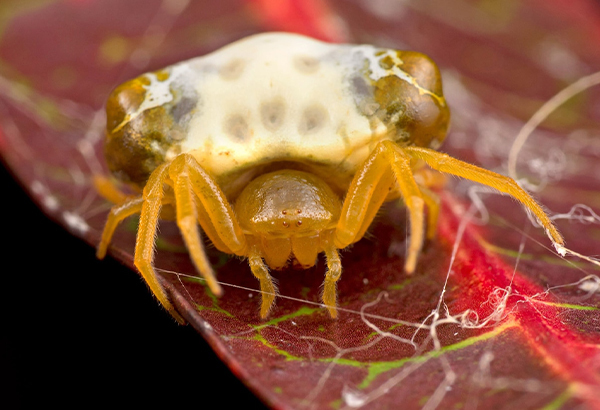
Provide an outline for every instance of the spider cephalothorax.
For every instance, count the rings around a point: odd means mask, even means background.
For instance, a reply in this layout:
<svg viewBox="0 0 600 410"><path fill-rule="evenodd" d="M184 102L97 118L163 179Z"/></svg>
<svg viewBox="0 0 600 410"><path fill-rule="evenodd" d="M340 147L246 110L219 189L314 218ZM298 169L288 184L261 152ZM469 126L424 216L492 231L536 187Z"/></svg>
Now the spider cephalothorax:
<svg viewBox="0 0 600 410"><path fill-rule="evenodd" d="M273 33L248 37L213 53L143 75L116 88L108 99L106 156L112 174L144 191L137 197L124 197L107 183L97 184L102 195L118 203L111 210L97 254L103 258L118 222L130 215L141 212L134 262L157 298L177 320L183 321L159 284L152 263L154 237L158 218L176 220L194 263L214 294L222 293L205 253L198 225L219 250L247 258L253 274L259 279L263 293L261 316L267 317L276 293L269 271L292 264L298 267L312 267L319 253L326 255L328 271L324 283L323 301L333 318L337 315L335 285L342 272L338 251L361 239L384 201L401 197L409 212L411 232L405 265L406 273L414 272L425 235L433 238L439 209L438 198L428 189L426 179L415 177L426 163L433 169L486 184L519 200L538 218L556 245L564 241L540 206L510 178L471 165L435 151L445 138L450 114L443 95L440 74L435 64L425 54L364 46L327 44L295 34ZM429 209L425 232L425 206Z"/></svg>

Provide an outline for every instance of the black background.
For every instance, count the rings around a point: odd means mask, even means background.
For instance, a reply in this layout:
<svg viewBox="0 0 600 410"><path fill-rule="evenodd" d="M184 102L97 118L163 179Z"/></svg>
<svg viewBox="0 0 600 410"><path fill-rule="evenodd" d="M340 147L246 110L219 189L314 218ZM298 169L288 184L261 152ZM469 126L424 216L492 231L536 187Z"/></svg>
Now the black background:
<svg viewBox="0 0 600 410"><path fill-rule="evenodd" d="M71 235L42 213L2 164L0 168L0 180L2 188L2 286L2 330L0 334L0 370L4 375L0 385L0 407L9 409L59 405L64 408L98 406L121 407L125 405L153 408L161 406L205 408L224 407L264 408L260 401L234 376L193 328L176 324L154 299L140 277L111 258L98 262L91 246Z"/></svg>

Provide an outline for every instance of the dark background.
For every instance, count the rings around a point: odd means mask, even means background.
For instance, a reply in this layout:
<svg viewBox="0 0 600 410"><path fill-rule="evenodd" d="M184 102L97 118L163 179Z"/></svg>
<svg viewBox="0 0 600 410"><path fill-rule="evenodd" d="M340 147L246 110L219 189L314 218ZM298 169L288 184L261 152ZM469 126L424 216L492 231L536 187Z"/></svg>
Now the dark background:
<svg viewBox="0 0 600 410"><path fill-rule="evenodd" d="M0 383L0 407L8 409L59 405L63 408L98 406L122 407L126 405L151 408L166 405L172 408L190 405L199 408L229 407L251 409L264 407L218 358L201 336L191 326L178 326L158 304L137 274L110 258L98 262L91 246L72 236L42 213L13 178L4 165L0 163L0 180L2 188L2 283L2 329L0 333L0 371L4 374Z"/></svg>

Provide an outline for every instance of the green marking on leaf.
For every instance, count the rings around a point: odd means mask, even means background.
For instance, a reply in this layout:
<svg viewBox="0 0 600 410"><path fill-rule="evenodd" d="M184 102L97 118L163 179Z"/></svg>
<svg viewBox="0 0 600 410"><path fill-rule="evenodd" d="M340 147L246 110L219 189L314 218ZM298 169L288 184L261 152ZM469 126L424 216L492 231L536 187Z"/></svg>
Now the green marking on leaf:
<svg viewBox="0 0 600 410"><path fill-rule="evenodd" d="M302 287L300 294L302 299L307 300L308 298L308 293L312 290L308 287Z"/></svg>
<svg viewBox="0 0 600 410"><path fill-rule="evenodd" d="M455 344L449 345L444 347L438 351L432 351L420 356L400 359L400 360L388 362L361 362L356 360L332 357L333 358L322 358L314 361L326 363L334 363L337 365L342 365L361 368L367 368L368 373L365 378L357 387L361 389L367 388L373 380L385 372L399 368L403 366L407 363L423 363L430 359L439 357L449 351L455 351L492 338L500 334L509 328L517 326L515 323L510 322L497 327L491 331L481 335L472 337ZM290 361L304 361L308 359L293 355L288 352L273 345L258 332L251 338L258 341L270 348ZM300 310L294 314L285 316L286 320L293 316L297 316ZM258 331L266 325L252 326ZM284 318L279 318L271 321L276 324ZM316 309L304 308L308 310L314 310Z"/></svg>
<svg viewBox="0 0 600 410"><path fill-rule="evenodd" d="M292 354L274 345L265 338L258 332L252 336L251 340L255 340L260 342L286 358L286 360L291 361L307 361L308 359L304 357L299 357ZM370 363L366 363L350 359L337 358L334 357L330 358L326 358L314 359L311 361L317 362L328 363L328 364L333 362L337 365L342 365L361 368L368 367ZM264 326L252 326L258 330Z"/></svg>
<svg viewBox="0 0 600 410"><path fill-rule="evenodd" d="M57 131L64 131L76 127L75 119L67 115L57 99L39 92L35 87L35 83L29 78L20 74L18 69L14 68L7 61L2 61L2 74L10 76L10 81L3 82L3 89L2 93L3 97L18 104L25 107L32 119L50 129ZM2 25L3 16L0 12L0 25Z"/></svg>
<svg viewBox="0 0 600 410"><path fill-rule="evenodd" d="M534 302L550 306L562 308L579 310L590 311L600 310L600 308L592 306L585 306L567 303L558 303L542 301L536 301Z"/></svg>
<svg viewBox="0 0 600 410"><path fill-rule="evenodd" d="M334 409L338 409L342 406L343 402L342 399L336 399L330 403L330 407Z"/></svg>
<svg viewBox="0 0 600 410"><path fill-rule="evenodd" d="M404 358L396 361L384 362L372 362L368 367L368 374L362 382L357 387L361 389L366 388L380 375L391 370L397 369L408 363L421 363L440 356L450 351L454 351L462 349L497 336L509 328L516 327L515 323L509 322L499 326L489 332L469 338L454 344L442 347L441 350L432 351L420 356Z"/></svg>
<svg viewBox="0 0 600 410"><path fill-rule="evenodd" d="M256 333L253 339L258 341L275 351L277 353L285 357L287 361L307 361L307 358L296 356L272 344L261 335ZM321 359L314 360L319 362L328 363L334 362L338 365L343 365L355 367L367 367L368 363L359 362L355 360L344 359L327 358Z"/></svg>
<svg viewBox="0 0 600 410"><path fill-rule="evenodd" d="M283 390L281 387L277 386L273 388L273 391L278 394L280 394L284 391Z"/></svg>
<svg viewBox="0 0 600 410"><path fill-rule="evenodd" d="M558 396L551 402L539 410L557 410L561 409L566 402L572 397L572 393L570 388L567 388Z"/></svg>
<svg viewBox="0 0 600 410"><path fill-rule="evenodd" d="M372 332L365 337L365 341L367 341L373 338L374 337L379 334L378 332L374 331Z"/></svg>
<svg viewBox="0 0 600 410"><path fill-rule="evenodd" d="M413 280L414 279L410 278L398 283L392 284L387 287L388 290L401 290L412 282Z"/></svg>
<svg viewBox="0 0 600 410"><path fill-rule="evenodd" d="M496 254L502 255L521 260L537 260L558 266L562 266L572 268L589 268L589 264L586 262L565 259L556 256L542 255L535 255L527 253L521 253L517 250L504 248L494 245L482 238L477 237L478 241L483 248Z"/></svg>
<svg viewBox="0 0 600 410"><path fill-rule="evenodd" d="M213 306L204 306L196 303L196 310L201 311L206 310L219 312L229 317L235 317L234 315L219 306L219 300L210 290L206 285L205 280L199 277L184 276L181 281L194 283L202 285L204 288L206 295L211 299Z"/></svg>
<svg viewBox="0 0 600 410"><path fill-rule="evenodd" d="M281 322L287 321L291 319L299 316L303 316L310 315L316 311L320 310L320 308L311 308L304 306L299 309L293 313L272 319L259 325L251 325L255 330L259 330L265 327L270 326L274 326Z"/></svg>
<svg viewBox="0 0 600 410"><path fill-rule="evenodd" d="M213 264L213 268L215 269L219 269L232 259L232 256L228 254L222 252L218 252L218 261Z"/></svg>
<svg viewBox="0 0 600 410"><path fill-rule="evenodd" d="M210 307L197 304L196 303L196 307L198 311L213 311L221 313L229 317L234 317L234 315L227 311L221 308L221 307L217 305Z"/></svg>
<svg viewBox="0 0 600 410"><path fill-rule="evenodd" d="M429 394L428 396L423 396L418 402L419 407L423 407L427 402L430 398Z"/></svg>
<svg viewBox="0 0 600 410"><path fill-rule="evenodd" d="M205 286L205 292L207 295L211 300L213 304L212 308L206 307L199 308L199 305L196 307L200 309L198 310L213 310L221 313L224 314L229 317L235 317L234 315L220 307L219 304L219 298L216 297L208 287L209 286ZM199 282L202 279L198 278L197 278Z"/></svg>
<svg viewBox="0 0 600 410"><path fill-rule="evenodd" d="M367 341L378 335L379 335L379 333L375 331L374 331L365 337L365 341ZM393 324L393 325L389 327L387 331L390 332L395 329L399 327L404 326L404 324L398 323L397 324Z"/></svg>
<svg viewBox="0 0 600 410"><path fill-rule="evenodd" d="M4 34L5 28L13 21L21 15L25 15L56 1L54 0L39 0L37 1L5 1L0 4L0 36Z"/></svg>
<svg viewBox="0 0 600 410"><path fill-rule="evenodd" d="M136 233L138 229L139 221L139 214L136 214L126 219L126 221L124 225L127 231L134 233Z"/></svg>
<svg viewBox="0 0 600 410"><path fill-rule="evenodd" d="M325 358L323 359L319 359L318 361L326 363L330 363L334 362L336 364L343 365L360 368L368 367L372 363L367 362L367 363L351 359L335 358Z"/></svg>
<svg viewBox="0 0 600 410"><path fill-rule="evenodd" d="M258 341L267 347L268 347L277 353L283 356L288 361L301 361L306 359L290 354L290 353L275 346L265 339L261 334L257 332L251 339Z"/></svg>
<svg viewBox="0 0 600 410"><path fill-rule="evenodd" d="M188 252L185 246L180 245L176 245L169 242L158 236L155 241L157 250L162 250L175 253L186 253Z"/></svg>

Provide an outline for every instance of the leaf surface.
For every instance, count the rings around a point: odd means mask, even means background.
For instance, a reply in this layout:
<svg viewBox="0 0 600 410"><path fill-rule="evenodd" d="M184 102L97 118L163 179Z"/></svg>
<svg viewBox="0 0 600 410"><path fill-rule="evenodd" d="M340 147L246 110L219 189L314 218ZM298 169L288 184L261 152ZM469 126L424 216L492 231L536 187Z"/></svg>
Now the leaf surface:
<svg viewBox="0 0 600 410"><path fill-rule="evenodd" d="M319 305L325 263L305 271L274 272L281 295L269 321L258 320L260 293L246 263L211 249L209 253L226 293L217 300L197 277L174 224L162 223L155 262L176 305L234 372L266 403L273 408L394 408L401 402L405 408L600 408L600 268L587 260L558 257L548 240L515 202L469 183L450 179L441 194L443 207L436 239L426 244L416 272L410 277L403 272L406 226L406 213L400 204L387 204L366 238L343 253L344 274L339 283L340 319L333 322ZM452 128L443 150L456 157L505 174L510 148L521 127L545 101L579 78L600 69L600 12L596 2L586 1L481 2L437 0L398 2L368 1L247 1L195 2L93 0L87 1L4 2L0 9L0 95L2 99L0 146L3 158L44 211L76 236L97 245L109 205L95 194L90 178L105 171L101 151L104 122L103 105L110 90L117 84L140 73L209 52L238 38L265 30L294 30L325 39L417 50L432 56L442 69L446 95L452 110ZM585 256L598 255L600 236L600 86L573 96L534 131L518 155L517 174L537 187L536 197L549 209L570 248ZM136 220L121 225L110 252L131 266Z"/></svg>

